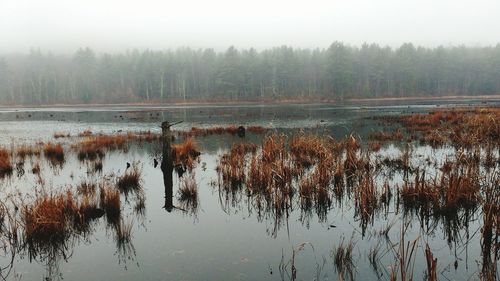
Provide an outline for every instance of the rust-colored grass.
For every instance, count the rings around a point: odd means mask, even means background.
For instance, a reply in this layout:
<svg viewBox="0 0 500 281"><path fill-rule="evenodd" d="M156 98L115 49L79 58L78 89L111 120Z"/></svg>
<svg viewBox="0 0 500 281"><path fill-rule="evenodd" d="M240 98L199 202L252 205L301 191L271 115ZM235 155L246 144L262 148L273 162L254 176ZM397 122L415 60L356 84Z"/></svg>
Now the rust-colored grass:
<svg viewBox="0 0 500 281"><path fill-rule="evenodd" d="M480 194L481 188L478 166L474 165L462 166L460 164L445 162L441 169L441 176L437 175L431 180L426 179L426 173L417 171L413 182L405 182L401 191L401 196L405 205L410 208L415 207L420 208L426 212L431 212L435 215L447 215L454 214L460 208L472 208L479 204L481 198Z"/></svg>
<svg viewBox="0 0 500 281"><path fill-rule="evenodd" d="M114 225L118 224L120 220L121 212L120 191L110 185L106 183L102 183L100 187L100 206L105 212L108 223Z"/></svg>
<svg viewBox="0 0 500 281"><path fill-rule="evenodd" d="M13 167L11 159L10 153L7 149L3 148L0 148L0 178L4 177L4 176L12 174L13 170Z"/></svg>
<svg viewBox="0 0 500 281"><path fill-rule="evenodd" d="M386 121L399 123L405 128L409 134L414 135L420 139L421 143L428 144L434 147L439 147L448 143L460 147L470 147L479 144L484 144L490 142L497 144L500 137L500 107L478 107L474 108L453 108L432 110L426 114L415 114L392 117L382 117Z"/></svg>
<svg viewBox="0 0 500 281"><path fill-rule="evenodd" d="M174 165L179 166L183 166L192 169L194 164L194 159L196 159L200 154L199 148L197 142L192 138L187 138L185 141L179 144L172 144L172 152L174 160Z"/></svg>
<svg viewBox="0 0 500 281"><path fill-rule="evenodd" d="M119 191L125 194L129 194L127 193L132 192L139 191L141 188L141 177L142 171L140 167L138 162L133 162L130 168L128 168L122 176L118 177L116 185Z"/></svg>
<svg viewBox="0 0 500 281"><path fill-rule="evenodd" d="M61 144L54 144L49 142L44 145L43 149L45 157L54 163L59 163L64 162L64 158L65 154L64 155L64 150Z"/></svg>
<svg viewBox="0 0 500 281"><path fill-rule="evenodd" d="M381 142L396 141L402 141L404 137L402 132L400 131L402 130L397 129L397 130L390 132L379 131L371 133L369 137L371 139L375 141Z"/></svg>
<svg viewBox="0 0 500 281"><path fill-rule="evenodd" d="M19 158L24 159L29 156L29 157L34 156L39 156L41 153L40 147L38 146L32 146L24 144L17 147L16 148L16 153Z"/></svg>
<svg viewBox="0 0 500 281"><path fill-rule="evenodd" d="M68 191L67 193L53 194L45 194L38 197L33 204L24 207L22 215L24 225L25 239L30 243L44 243L48 242L52 243L56 242L63 241L72 233L72 224L74 217L79 215L79 206L75 201L72 193Z"/></svg>
<svg viewBox="0 0 500 281"><path fill-rule="evenodd" d="M190 137L202 136L217 135L227 134L234 135L238 134L238 126L234 125L228 125L230 126L223 127L221 126L205 128L192 127L189 131L179 131L178 134L187 138ZM245 129L250 132L256 134L260 134L264 133L267 129L261 126L247 126Z"/></svg>

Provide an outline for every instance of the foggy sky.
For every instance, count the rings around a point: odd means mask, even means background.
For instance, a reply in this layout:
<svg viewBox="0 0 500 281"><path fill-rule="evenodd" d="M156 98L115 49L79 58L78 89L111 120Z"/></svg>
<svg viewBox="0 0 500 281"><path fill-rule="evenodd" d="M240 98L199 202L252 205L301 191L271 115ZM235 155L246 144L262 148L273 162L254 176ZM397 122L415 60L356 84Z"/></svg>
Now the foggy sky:
<svg viewBox="0 0 500 281"><path fill-rule="evenodd" d="M487 46L500 43L500 1L476 0L472 1L450 0L332 0L328 1L318 0L297 1L291 0L253 0L249 1L227 0L139 0L0 0L0 53L27 53L31 47L59 53L71 53L79 47L88 46L100 51L122 51L133 48L158 50L186 46L197 48L211 47L221 51L231 45L241 48L255 47L259 49L282 45L307 48L328 47L335 39L353 45L359 45L366 41L396 47L407 41L426 46L449 45Z"/></svg>

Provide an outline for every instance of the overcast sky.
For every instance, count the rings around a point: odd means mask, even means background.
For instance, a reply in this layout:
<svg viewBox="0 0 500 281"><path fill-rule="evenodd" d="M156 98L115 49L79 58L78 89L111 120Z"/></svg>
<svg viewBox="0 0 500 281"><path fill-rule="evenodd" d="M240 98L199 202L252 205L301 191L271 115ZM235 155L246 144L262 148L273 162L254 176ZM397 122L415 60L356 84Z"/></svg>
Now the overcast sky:
<svg viewBox="0 0 500 281"><path fill-rule="evenodd" d="M221 51L231 45L240 48L255 47L259 49L285 44L296 47L328 47L335 39L353 45L359 45L365 42L374 42L384 45L397 46L405 42L428 46L465 44L471 46L496 45L500 40L500 1L476 0L472 1L454 0L331 0L327 1L319 0L296 1L292 0L251 0L247 1L229 0L142 0L138 1L124 0L0 0L0 53L26 53L31 48L40 48L45 51L70 53L81 46L89 46L99 51L121 51L135 48L156 50L186 46L197 48L211 47Z"/></svg>

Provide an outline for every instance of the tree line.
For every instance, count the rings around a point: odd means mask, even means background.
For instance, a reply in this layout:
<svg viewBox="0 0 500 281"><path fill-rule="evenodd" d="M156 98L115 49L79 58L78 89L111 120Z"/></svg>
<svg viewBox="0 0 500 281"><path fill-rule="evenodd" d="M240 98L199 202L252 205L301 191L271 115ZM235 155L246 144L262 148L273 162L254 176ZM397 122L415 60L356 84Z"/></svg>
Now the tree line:
<svg viewBox="0 0 500 281"><path fill-rule="evenodd" d="M217 101L255 101L296 99L305 100L341 100L349 98L368 98L461 95L484 95L500 93L500 44L488 47L469 47L461 46L428 48L406 43L397 48L386 47L375 44L364 44L360 47L347 45L341 42L335 42L327 49L299 49L285 46L257 51L253 48L240 50L233 47L221 52L210 49L198 49L184 48L163 51L137 50L114 54L108 53L96 54L91 48L80 48L72 55L57 55L32 49L29 54L0 56L0 104L105 103L142 102Z"/></svg>

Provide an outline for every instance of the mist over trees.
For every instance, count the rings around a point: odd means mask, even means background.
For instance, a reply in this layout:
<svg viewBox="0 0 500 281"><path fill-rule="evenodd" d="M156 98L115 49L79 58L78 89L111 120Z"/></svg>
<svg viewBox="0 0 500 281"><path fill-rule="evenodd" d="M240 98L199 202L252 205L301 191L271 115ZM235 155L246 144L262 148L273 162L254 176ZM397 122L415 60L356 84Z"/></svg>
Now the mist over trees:
<svg viewBox="0 0 500 281"><path fill-rule="evenodd" d="M71 56L56 55L35 50L26 55L0 56L0 104L101 103L211 101L305 100L394 97L458 95L484 95L500 93L500 44L493 47L442 47L434 48L416 47L409 43L394 49L373 44L365 44L360 47L346 45L341 42L334 42L328 49L298 49L285 46L259 51L252 49L238 50L232 46L223 52L217 52L212 49L195 49L186 48L164 51L131 51L119 54L97 54L89 48L81 48Z"/></svg>

